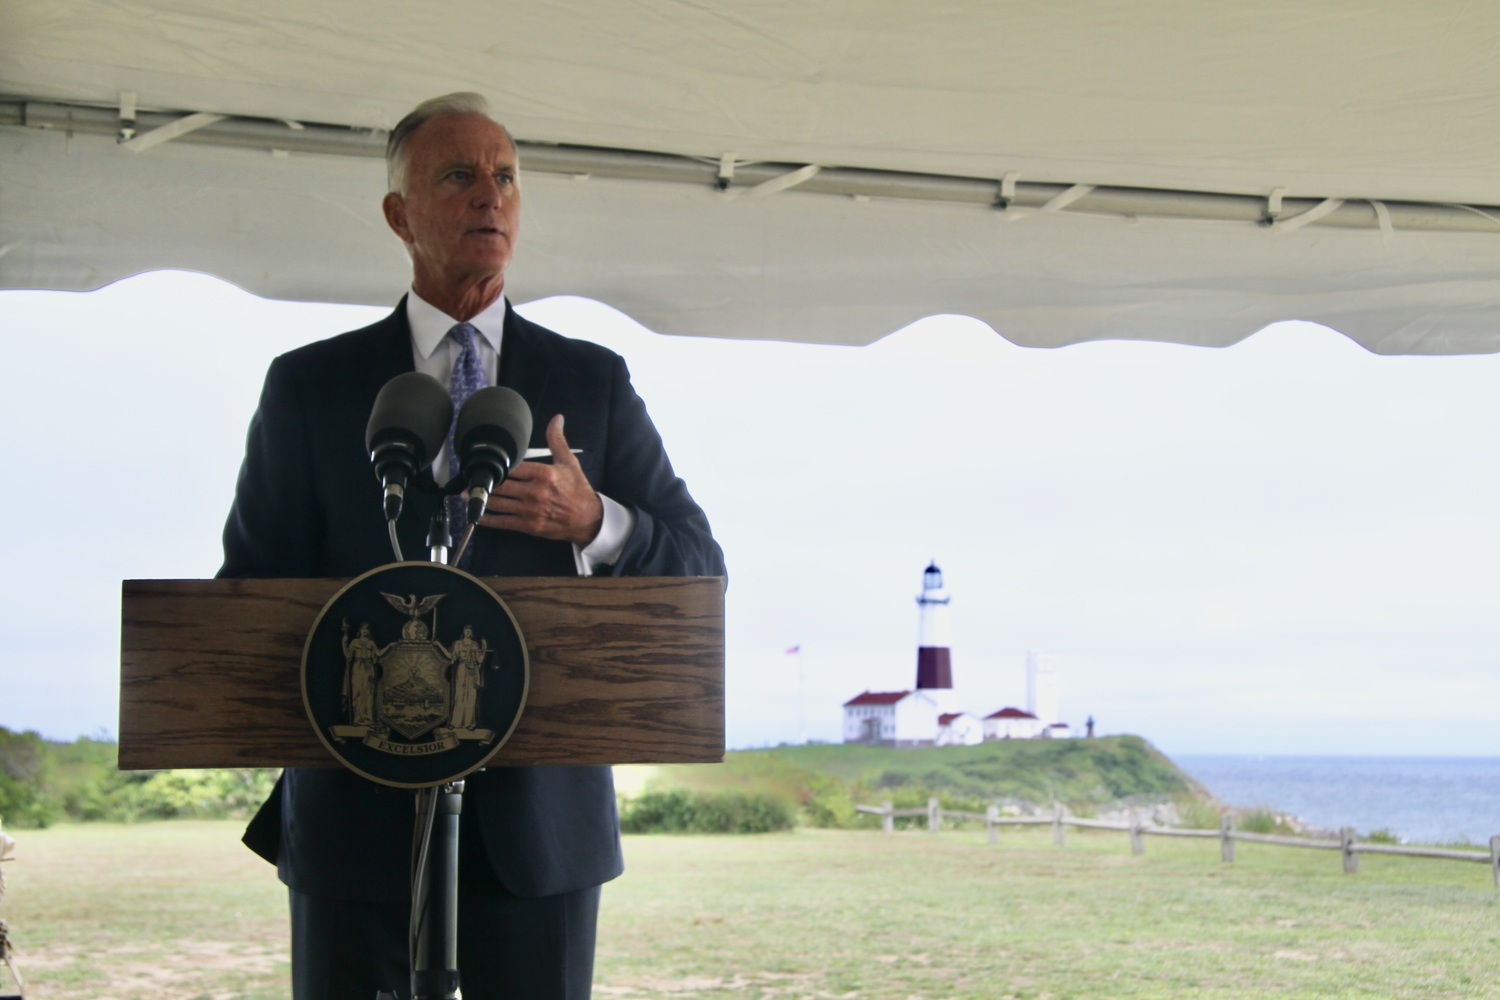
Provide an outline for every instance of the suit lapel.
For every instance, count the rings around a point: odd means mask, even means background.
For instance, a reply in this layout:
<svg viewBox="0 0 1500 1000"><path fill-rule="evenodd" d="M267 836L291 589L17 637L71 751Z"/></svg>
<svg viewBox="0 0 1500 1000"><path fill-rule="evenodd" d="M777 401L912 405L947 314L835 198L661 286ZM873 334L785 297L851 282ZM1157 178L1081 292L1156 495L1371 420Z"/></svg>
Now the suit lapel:
<svg viewBox="0 0 1500 1000"><path fill-rule="evenodd" d="M406 308L406 296L403 296L393 312L370 329L380 332L374 343L374 351L369 368L370 374L380 380L380 386L397 375L415 370L413 350Z"/></svg>
<svg viewBox="0 0 1500 1000"><path fill-rule="evenodd" d="M533 414L532 446L544 446L546 422L552 412L545 407L551 376L552 367L539 337L535 333L530 323L518 315L507 305L505 325L501 348L498 383L519 393L528 404Z"/></svg>

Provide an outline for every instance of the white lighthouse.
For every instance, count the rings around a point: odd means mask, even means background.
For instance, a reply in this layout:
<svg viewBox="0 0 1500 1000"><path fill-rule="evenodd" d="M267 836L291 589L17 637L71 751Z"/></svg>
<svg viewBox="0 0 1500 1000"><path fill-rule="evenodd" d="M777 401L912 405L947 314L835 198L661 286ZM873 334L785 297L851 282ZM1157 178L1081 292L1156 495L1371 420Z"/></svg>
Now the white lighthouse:
<svg viewBox="0 0 1500 1000"><path fill-rule="evenodd" d="M916 598L919 609L919 630L916 689L934 700L943 713L955 712L956 705L953 686L948 609L950 598L944 589L941 571L934 561L923 572L922 593Z"/></svg>
<svg viewBox="0 0 1500 1000"><path fill-rule="evenodd" d="M923 572L921 593L917 598L919 618L916 688L896 691L867 689L843 704L845 742L907 747L975 745L983 741L1005 739L1072 738L1072 728L1061 720L1057 662L1053 655L1029 650L1026 655L1026 710L1008 706L984 716L958 709L954 687L949 616L950 601L940 569L933 560Z"/></svg>

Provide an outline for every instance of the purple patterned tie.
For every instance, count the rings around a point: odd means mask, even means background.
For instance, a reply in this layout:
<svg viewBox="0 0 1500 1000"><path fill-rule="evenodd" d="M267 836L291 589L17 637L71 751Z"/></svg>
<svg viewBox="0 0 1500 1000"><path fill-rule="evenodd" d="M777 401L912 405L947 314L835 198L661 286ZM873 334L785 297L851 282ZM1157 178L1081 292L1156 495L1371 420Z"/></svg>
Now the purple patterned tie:
<svg viewBox="0 0 1500 1000"><path fill-rule="evenodd" d="M460 459L454 437L459 413L465 401L476 391L487 386L487 377L474 343L477 332L470 323L458 323L446 334L462 348L452 370L449 391L454 407L454 417L448 433L450 475L456 477L460 471ZM467 521L466 502L460 494L449 498L450 512L450 525L455 546L460 541Z"/></svg>

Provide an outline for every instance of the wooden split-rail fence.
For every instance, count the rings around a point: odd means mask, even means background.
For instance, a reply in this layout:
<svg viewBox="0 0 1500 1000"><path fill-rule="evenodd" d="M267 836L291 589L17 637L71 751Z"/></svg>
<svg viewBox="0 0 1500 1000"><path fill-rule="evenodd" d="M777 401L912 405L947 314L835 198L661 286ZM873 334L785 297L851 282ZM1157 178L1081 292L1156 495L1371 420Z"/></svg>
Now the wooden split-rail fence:
<svg viewBox="0 0 1500 1000"><path fill-rule="evenodd" d="M1489 865L1496 887L1500 889L1500 835L1490 837L1489 851L1402 845L1358 840L1354 827L1342 827L1338 839L1264 834L1234 829L1232 817L1222 816L1219 830L1159 826L1137 815L1127 822L1088 819L1069 815L1061 805L1056 803L1051 816L1002 816L998 806L991 805L985 813L941 809L937 798L930 798L926 807L896 809L888 799L879 806L856 805L857 812L881 816L884 832L894 833L896 818L927 817L929 832L939 832L943 821L985 823L990 843L997 842L1000 826L1051 825L1054 845L1065 846L1065 826L1128 832L1133 855L1144 853L1145 836L1218 838L1223 862L1234 862L1236 842L1340 851L1345 873L1358 873L1360 854L1379 854L1473 862Z"/></svg>

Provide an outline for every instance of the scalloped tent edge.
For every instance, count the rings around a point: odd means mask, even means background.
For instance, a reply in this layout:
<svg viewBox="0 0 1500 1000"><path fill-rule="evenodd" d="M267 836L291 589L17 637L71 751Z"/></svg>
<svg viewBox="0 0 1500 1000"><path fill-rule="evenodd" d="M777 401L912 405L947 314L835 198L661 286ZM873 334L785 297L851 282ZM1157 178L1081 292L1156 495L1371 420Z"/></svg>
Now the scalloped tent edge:
<svg viewBox="0 0 1500 1000"><path fill-rule="evenodd" d="M521 142L526 178L522 244L508 284L519 301L569 293L599 299L661 333L864 345L933 313L972 315L1020 346L1048 347L1109 338L1227 346L1280 319L1318 321L1381 355L1500 352L1499 75L1482 42L1500 30L1500 14L1442 1L1418 10L1337 0L1312 13L1207 9L1188 0L1156 0L1122 12L939 0L915 23L894 0L844 0L813 8L772 0L727 19L662 0L501 13L479 0L457 0L442 23L411 24L412 3L331 1L312 12L286 0L230 11L200 0L146 0L153 18L102 0L83 0L62 14L44 0L15 0L0 42L0 222L0 288L90 289L146 269L202 270L274 299L390 304L407 282L405 255L380 218L382 129L418 98L455 89L485 90Z"/></svg>

